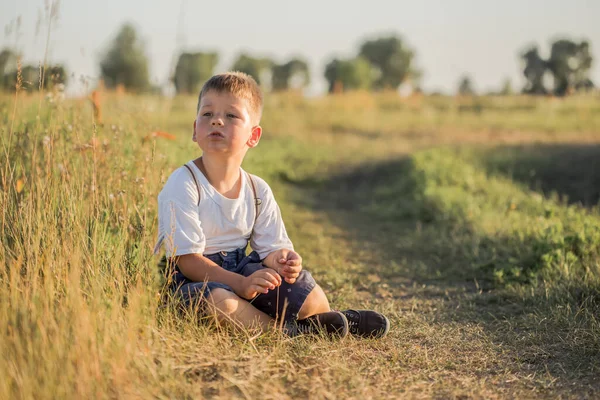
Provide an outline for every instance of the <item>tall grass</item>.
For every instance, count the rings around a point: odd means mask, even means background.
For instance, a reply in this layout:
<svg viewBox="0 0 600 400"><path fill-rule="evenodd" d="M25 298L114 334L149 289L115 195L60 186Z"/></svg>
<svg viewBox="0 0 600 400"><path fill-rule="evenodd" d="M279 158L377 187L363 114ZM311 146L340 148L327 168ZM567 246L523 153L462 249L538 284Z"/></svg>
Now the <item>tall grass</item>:
<svg viewBox="0 0 600 400"><path fill-rule="evenodd" d="M98 131L91 120L86 103L46 106L39 114L29 98L24 98L16 117L9 119L3 112L3 127L14 123L14 130L10 143L3 139L5 170L2 177L2 242L0 258L4 267L0 273L2 301L0 307L3 334L0 369L4 378L0 391L6 399L19 392L24 397L54 394L59 397L76 394L83 396L109 392L112 385L117 384L137 353L143 349L154 313L156 297L150 251L154 212L149 215L152 199L145 182L159 182L159 170L150 171L154 156L152 146L141 146L136 131L124 129Z"/></svg>

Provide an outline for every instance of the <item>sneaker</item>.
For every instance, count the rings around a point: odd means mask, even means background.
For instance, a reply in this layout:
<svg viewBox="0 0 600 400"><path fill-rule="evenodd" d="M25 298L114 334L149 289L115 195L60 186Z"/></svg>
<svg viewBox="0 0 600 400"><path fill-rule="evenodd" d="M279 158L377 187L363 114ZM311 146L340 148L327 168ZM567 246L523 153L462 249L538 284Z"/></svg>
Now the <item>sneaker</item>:
<svg viewBox="0 0 600 400"><path fill-rule="evenodd" d="M350 333L357 336L368 338L381 338L387 335L390 328L389 319L382 314L372 310L356 310L350 309L348 310L341 311L346 317L348 321Z"/></svg>
<svg viewBox="0 0 600 400"><path fill-rule="evenodd" d="M286 324L285 331L289 336L296 336L300 334L315 334L326 333L335 336L339 338L343 338L347 336L349 331L349 326L348 321L343 313L336 311L332 311L314 315L307 318Z"/></svg>

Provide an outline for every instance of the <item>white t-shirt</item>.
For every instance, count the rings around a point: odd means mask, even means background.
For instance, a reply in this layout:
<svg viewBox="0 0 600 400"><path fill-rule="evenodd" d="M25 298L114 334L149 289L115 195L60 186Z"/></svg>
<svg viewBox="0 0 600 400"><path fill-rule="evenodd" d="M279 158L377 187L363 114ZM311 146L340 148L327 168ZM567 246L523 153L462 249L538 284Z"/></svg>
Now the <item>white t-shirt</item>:
<svg viewBox="0 0 600 400"><path fill-rule="evenodd" d="M246 173L240 168L242 183L238 199L229 199L220 194L208 181L204 175L191 160L187 165L192 169L200 189L200 200L198 205L198 192L194 179L187 168L183 166L174 171L168 179L158 197L158 240L154 251L159 251L161 243L165 243L167 258L191 253L212 254L222 251L231 251L247 245L249 238L252 249L257 251L262 260L275 249L293 249L293 245L288 236L277 204L270 188L264 180L253 175L252 179L256 187L257 197L263 201L258 208L258 217L255 224L255 207L254 194ZM254 231L250 239L253 224Z"/></svg>

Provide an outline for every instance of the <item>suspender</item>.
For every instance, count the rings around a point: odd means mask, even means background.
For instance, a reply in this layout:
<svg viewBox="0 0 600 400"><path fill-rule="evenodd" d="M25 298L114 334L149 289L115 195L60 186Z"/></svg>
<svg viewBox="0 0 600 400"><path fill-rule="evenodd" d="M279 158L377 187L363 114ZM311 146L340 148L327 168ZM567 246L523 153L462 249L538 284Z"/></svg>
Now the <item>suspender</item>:
<svg viewBox="0 0 600 400"><path fill-rule="evenodd" d="M259 207L262 203L262 201L257 195L255 184L250 174L246 172L246 175L249 180L251 184L252 189L254 198L255 212L255 216L250 236L250 238L252 237L258 216L259 212Z"/></svg>
<svg viewBox="0 0 600 400"><path fill-rule="evenodd" d="M195 175L191 168L186 164L184 164L184 167L186 167L192 176L197 189L198 197L198 201L197 206L199 206L201 197L201 194L199 186Z"/></svg>
<svg viewBox="0 0 600 400"><path fill-rule="evenodd" d="M256 223L258 217L259 211L259 207L262 203L262 201L257 195L256 187L254 181L249 173L246 172L247 179L248 179L251 185L252 190L254 198L255 212L254 220L250 236L251 238L254 231L254 227ZM192 176L197 189L198 197L198 201L197 205L199 206L201 197L201 193L199 185L195 174L188 164L183 164L188 170Z"/></svg>

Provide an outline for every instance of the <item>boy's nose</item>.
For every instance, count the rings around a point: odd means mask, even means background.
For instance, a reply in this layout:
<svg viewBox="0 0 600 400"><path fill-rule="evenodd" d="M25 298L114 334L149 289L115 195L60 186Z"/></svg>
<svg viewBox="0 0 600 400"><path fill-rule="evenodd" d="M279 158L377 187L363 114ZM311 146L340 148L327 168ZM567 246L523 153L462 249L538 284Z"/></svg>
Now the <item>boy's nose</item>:
<svg viewBox="0 0 600 400"><path fill-rule="evenodd" d="M219 118L215 118L211 121L211 125L214 126L219 125L223 125L222 120Z"/></svg>

